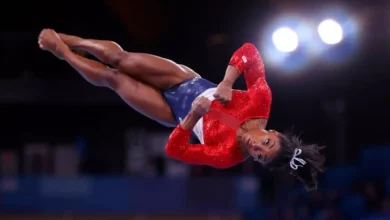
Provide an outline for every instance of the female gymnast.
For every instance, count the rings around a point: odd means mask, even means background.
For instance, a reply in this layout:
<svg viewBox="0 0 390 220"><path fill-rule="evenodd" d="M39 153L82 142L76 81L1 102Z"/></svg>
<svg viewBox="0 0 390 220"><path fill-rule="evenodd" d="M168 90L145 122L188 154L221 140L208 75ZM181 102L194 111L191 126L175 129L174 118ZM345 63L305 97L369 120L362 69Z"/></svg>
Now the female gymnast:
<svg viewBox="0 0 390 220"><path fill-rule="evenodd" d="M217 85L202 78L190 68L160 57L148 54L136 53L124 51L118 44L108 41L89 39L63 34L57 34L54 30L44 29L40 34L38 42L41 49L49 51L62 60L68 63L93 85L112 89L129 105L142 114L166 126L175 127L166 146L166 153L171 157L190 164L206 165L222 169L236 165L251 157L256 161L271 169L284 169L303 182L309 191L317 188L316 176L318 172L322 172L325 158L319 152L323 147L316 145L303 145L298 137L288 134L283 134L273 130L265 130L266 125L269 117L272 97L270 89L266 81L264 67L261 57L254 45L246 43L234 53L228 65L224 79ZM232 84L243 72L247 86L247 91L232 90ZM72 50L82 50L96 57L100 62L88 59L73 53ZM202 144L188 144L192 131Z"/></svg>

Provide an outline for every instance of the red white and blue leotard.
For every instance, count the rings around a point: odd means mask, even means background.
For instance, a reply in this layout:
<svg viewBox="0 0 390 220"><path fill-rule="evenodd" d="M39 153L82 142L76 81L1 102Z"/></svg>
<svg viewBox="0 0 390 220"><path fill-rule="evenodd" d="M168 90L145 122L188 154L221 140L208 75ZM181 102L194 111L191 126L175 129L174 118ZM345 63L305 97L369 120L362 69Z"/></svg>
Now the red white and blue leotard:
<svg viewBox="0 0 390 220"><path fill-rule="evenodd" d="M217 168L228 168L242 162L244 158L238 146L236 135L237 130L227 124L210 112L203 116L202 121L203 136L201 141L203 144L188 144L192 131L183 129L179 124L170 135L166 148L166 153L173 158L191 164L211 166ZM216 101L212 101L210 109L214 112L218 112L232 116L240 123L252 118L261 118L268 119L272 100L272 96L271 91L266 81L265 76L264 64L258 51L254 45L249 43L246 43L234 53L229 63L237 69L240 73L244 73L247 89L246 91L238 90L233 90L231 100L227 105L223 105Z"/></svg>

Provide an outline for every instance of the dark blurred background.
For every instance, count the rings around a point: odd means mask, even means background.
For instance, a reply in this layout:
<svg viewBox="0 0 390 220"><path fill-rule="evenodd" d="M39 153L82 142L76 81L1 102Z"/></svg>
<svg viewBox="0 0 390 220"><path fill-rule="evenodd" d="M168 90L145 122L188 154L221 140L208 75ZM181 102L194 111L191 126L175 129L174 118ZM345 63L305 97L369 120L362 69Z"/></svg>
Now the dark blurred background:
<svg viewBox="0 0 390 220"><path fill-rule="evenodd" d="M4 3L1 8L1 24L0 123L1 128L0 161L0 211L5 219L139 219L390 219L390 140L389 135L390 73L390 29L389 2L384 0L359 1L277 0L186 1L134 0L59 1L53 2L15 0ZM192 166L169 159L165 154L164 147L171 130L143 117L124 103L111 91L90 85L66 63L39 49L36 41L42 28L52 28L57 31L82 37L115 41L128 51L149 53L168 58L190 67L215 84L221 81L228 62L234 51L247 41L258 47L266 65L267 80L273 92L272 112L268 127L280 130L295 130L306 142L326 145L328 171L320 177L319 191L306 193L303 187L285 174L269 173L251 160L227 170L218 170L202 166ZM297 49L289 53L278 52L272 41L273 31L285 25L296 31L300 40ZM318 23L329 18L339 22L344 31L341 43L331 45L323 43L317 31ZM234 88L245 89L244 79L239 79ZM328 28L327 35L338 32Z"/></svg>

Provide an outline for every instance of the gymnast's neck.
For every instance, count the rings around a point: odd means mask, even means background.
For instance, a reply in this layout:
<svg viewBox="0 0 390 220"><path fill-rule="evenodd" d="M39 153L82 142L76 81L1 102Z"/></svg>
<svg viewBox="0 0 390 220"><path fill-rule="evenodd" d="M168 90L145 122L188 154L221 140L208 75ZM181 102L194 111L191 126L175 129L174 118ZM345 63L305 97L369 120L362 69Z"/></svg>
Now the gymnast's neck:
<svg viewBox="0 0 390 220"><path fill-rule="evenodd" d="M238 145L245 159L249 157L251 155L249 155L243 142L242 141L242 136L247 132L258 129L265 129L268 121L267 119L259 118L253 118L245 121L241 124L237 130L236 136Z"/></svg>

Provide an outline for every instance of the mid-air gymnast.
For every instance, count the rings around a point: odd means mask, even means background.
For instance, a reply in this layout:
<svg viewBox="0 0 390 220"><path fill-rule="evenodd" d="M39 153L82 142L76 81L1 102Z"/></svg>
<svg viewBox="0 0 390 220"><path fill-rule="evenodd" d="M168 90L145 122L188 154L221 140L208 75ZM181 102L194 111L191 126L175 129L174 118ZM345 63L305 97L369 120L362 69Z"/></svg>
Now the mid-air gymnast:
<svg viewBox="0 0 390 220"><path fill-rule="evenodd" d="M323 148L317 145L303 145L298 137L280 133L274 130L265 130L269 116L272 98L271 91L266 81L264 66L260 55L254 44L246 43L234 53L228 65L224 79L217 85L202 78L191 69L167 59L152 55L125 51L116 43L109 41L86 39L75 36L57 33L51 29L44 29L40 34L38 42L41 49L49 51L62 60L68 63L93 85L112 89L130 106L142 114L166 126L175 127L166 146L166 153L171 157L190 164L206 165L221 169L231 167L240 163L250 157L261 164L271 169L284 169L302 181L308 190L316 189L317 185L316 177L318 172L322 172L325 158L319 151ZM233 90L232 85L243 72L248 90ZM96 57L100 62L85 58L71 51L82 50ZM192 131L202 144L188 144Z"/></svg>

